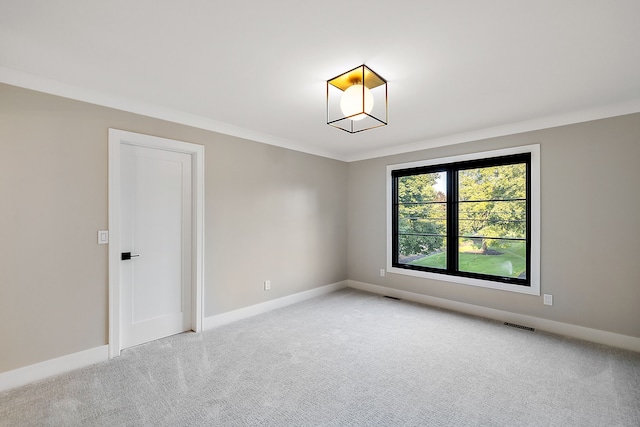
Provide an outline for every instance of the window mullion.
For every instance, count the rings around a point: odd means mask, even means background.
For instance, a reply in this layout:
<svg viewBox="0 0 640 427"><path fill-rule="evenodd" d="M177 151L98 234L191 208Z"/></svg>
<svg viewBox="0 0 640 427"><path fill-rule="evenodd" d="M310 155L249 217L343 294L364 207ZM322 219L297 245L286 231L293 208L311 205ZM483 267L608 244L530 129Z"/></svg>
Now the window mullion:
<svg viewBox="0 0 640 427"><path fill-rule="evenodd" d="M397 265L398 261L398 234L399 230L398 225L398 208L399 204L398 195L398 177L393 175L392 188L392 200L393 202L391 208L393 237L392 240L392 261L393 265Z"/></svg>
<svg viewBox="0 0 640 427"><path fill-rule="evenodd" d="M529 156L526 162L526 201L525 213L526 217L526 262L527 280L530 281L532 268L531 264L532 222L531 213L532 215L531 204L532 197L531 188L531 160Z"/></svg>
<svg viewBox="0 0 640 427"><path fill-rule="evenodd" d="M447 170L447 191L448 195L447 200L447 270L450 272L458 272L458 267L457 245L458 225L458 177L457 170L450 166Z"/></svg>

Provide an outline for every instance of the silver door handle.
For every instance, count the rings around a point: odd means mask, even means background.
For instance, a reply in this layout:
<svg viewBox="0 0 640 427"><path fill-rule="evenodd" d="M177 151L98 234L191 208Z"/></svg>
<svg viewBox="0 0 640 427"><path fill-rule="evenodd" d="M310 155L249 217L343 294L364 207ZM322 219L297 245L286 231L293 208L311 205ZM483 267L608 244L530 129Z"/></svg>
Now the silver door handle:
<svg viewBox="0 0 640 427"><path fill-rule="evenodd" d="M138 257L141 255L137 254L131 254L131 252L125 252L121 253L121 260L128 260L134 257Z"/></svg>

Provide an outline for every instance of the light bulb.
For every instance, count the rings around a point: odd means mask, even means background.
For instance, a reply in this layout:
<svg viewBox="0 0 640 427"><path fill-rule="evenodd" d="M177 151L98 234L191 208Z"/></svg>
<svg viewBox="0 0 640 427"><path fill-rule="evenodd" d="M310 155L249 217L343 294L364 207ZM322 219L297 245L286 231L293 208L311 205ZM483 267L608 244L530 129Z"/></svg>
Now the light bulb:
<svg viewBox="0 0 640 427"><path fill-rule="evenodd" d="M344 90L340 103L340 107L345 117L348 117L352 120L356 121L364 119L368 113L372 111L374 103L374 98L370 90L360 84L356 84ZM363 91L364 93L364 113L363 110Z"/></svg>

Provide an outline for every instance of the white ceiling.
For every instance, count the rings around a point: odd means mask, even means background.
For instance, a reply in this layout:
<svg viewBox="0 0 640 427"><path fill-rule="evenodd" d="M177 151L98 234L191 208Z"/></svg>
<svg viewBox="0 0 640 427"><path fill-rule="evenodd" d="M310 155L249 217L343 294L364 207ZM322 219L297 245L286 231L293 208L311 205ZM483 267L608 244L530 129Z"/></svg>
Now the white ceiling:
<svg viewBox="0 0 640 427"><path fill-rule="evenodd" d="M325 1L283 0L261 1L163 0L0 0L0 81L11 84L158 117L302 151L348 161L640 111L640 0L467 0ZM364 63L389 81L389 126L352 135L326 125L326 80Z"/></svg>

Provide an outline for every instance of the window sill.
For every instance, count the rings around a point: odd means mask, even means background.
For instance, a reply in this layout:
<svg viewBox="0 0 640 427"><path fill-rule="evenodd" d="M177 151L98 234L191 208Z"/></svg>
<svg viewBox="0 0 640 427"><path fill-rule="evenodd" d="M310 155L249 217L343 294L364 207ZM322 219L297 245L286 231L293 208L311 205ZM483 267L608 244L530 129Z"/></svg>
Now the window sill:
<svg viewBox="0 0 640 427"><path fill-rule="evenodd" d="M428 279L456 283L466 285L486 288L519 293L538 296L540 295L540 285L539 278L535 277L531 277L531 286L522 286L471 278L413 270L387 266L387 272L391 273Z"/></svg>

